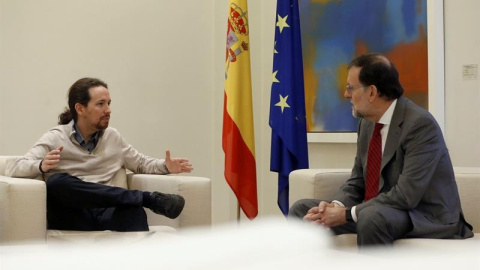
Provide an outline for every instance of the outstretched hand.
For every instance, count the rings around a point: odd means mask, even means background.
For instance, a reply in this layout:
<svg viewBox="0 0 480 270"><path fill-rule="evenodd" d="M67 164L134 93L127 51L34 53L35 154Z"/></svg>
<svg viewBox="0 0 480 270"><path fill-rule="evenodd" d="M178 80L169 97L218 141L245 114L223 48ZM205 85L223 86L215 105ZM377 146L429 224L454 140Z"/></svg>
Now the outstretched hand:
<svg viewBox="0 0 480 270"><path fill-rule="evenodd" d="M42 172L47 172L52 169L55 169L60 161L60 154L63 149L63 146L61 146L57 149L55 149L47 153L47 154L42 161L41 168Z"/></svg>
<svg viewBox="0 0 480 270"><path fill-rule="evenodd" d="M190 164L188 159L184 158L171 158L170 150L166 150L165 164L170 173L190 173L193 169L193 168L192 164Z"/></svg>

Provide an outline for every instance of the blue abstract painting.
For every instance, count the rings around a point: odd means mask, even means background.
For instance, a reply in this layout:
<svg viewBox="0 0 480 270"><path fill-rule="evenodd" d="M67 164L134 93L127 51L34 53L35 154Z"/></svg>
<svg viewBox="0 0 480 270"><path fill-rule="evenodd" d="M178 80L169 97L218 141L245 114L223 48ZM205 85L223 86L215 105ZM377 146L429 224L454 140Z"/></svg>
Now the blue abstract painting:
<svg viewBox="0 0 480 270"><path fill-rule="evenodd" d="M404 95L426 109L428 105L428 64L427 29L427 7L426 0L300 0L300 7L306 102L307 128L309 132L356 132L358 120L352 116L350 101L344 98L344 93L348 71L346 66L355 56L365 53L372 52L384 54L395 64L400 74L400 79L405 91Z"/></svg>

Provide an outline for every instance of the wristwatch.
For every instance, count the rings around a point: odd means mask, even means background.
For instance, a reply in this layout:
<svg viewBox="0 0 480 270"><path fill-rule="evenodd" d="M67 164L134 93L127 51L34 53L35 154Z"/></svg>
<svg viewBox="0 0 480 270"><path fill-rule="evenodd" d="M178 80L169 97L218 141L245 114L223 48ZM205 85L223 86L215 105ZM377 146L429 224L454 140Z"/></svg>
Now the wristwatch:
<svg viewBox="0 0 480 270"><path fill-rule="evenodd" d="M347 222L354 222L353 217L352 219L351 209L352 209L351 207L347 207L345 211L346 211L345 214Z"/></svg>

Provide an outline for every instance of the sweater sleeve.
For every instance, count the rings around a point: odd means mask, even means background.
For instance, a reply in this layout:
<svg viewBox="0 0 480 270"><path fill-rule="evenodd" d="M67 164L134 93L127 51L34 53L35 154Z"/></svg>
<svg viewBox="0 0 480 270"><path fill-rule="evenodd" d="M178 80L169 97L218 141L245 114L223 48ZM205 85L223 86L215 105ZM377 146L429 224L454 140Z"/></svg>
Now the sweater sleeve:
<svg viewBox="0 0 480 270"><path fill-rule="evenodd" d="M40 162L41 162L48 152L54 149L53 138L56 136L55 131L51 130L43 135L33 146L25 155L11 162L7 162L6 167L6 175L11 177L30 178L36 178L42 175L39 169Z"/></svg>
<svg viewBox="0 0 480 270"><path fill-rule="evenodd" d="M125 168L139 174L167 174L169 173L165 165L165 160L163 159L152 158L137 151L132 145L128 144L124 138L120 136L117 130L117 135L121 146L123 151L124 164Z"/></svg>

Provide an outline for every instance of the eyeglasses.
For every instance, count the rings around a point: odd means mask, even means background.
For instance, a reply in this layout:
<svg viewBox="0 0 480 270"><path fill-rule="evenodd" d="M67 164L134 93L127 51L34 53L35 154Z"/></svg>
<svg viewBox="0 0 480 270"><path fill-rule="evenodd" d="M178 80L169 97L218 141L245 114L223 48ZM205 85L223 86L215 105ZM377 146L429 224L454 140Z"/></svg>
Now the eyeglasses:
<svg viewBox="0 0 480 270"><path fill-rule="evenodd" d="M346 90L349 94L350 93L354 90L358 88L363 88L367 87L362 85L354 86L348 85L346 86Z"/></svg>

